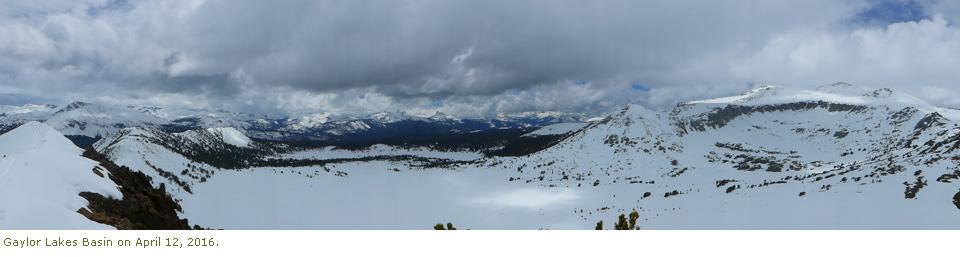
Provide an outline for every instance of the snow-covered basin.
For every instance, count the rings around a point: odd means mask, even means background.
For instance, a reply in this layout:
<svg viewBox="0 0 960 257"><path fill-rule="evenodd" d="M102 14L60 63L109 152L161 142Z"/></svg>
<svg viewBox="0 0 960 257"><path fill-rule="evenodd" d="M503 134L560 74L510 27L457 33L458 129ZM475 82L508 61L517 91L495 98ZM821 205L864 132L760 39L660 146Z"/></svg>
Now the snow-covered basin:
<svg viewBox="0 0 960 257"><path fill-rule="evenodd" d="M455 170L434 169L428 170L392 169L399 166L384 162L329 165L335 171L346 171L350 176L338 177L317 168L261 169L218 172L216 178L195 187L193 195L186 196L182 204L191 223L222 229L430 229L433 224L451 222L460 229L591 229L601 220L610 228L618 215L628 213L638 205L641 215L640 224L643 229L960 229L960 212L947 200L955 191L931 188L916 199L903 199L902 185L892 183L822 192L811 192L800 198L796 193L807 189L801 184L788 184L724 194L710 182L704 182L700 190L719 190L715 193L687 193L667 198L662 195L670 186L621 183L595 187L586 183L570 183L554 188L538 186L534 183L509 182L509 177L517 173L486 167L472 167ZM319 170L320 176L307 179L304 174ZM649 191L656 194L642 199L642 194Z"/></svg>
<svg viewBox="0 0 960 257"><path fill-rule="evenodd" d="M342 159L357 158L379 156L388 156L409 155L430 158L438 158L465 161L481 159L483 155L482 153L465 151L457 152L449 152L439 151L423 147L407 149L398 148L381 144L377 144L362 150L350 150L336 149L332 146L321 149L317 149L302 151L281 155L281 158L288 159Z"/></svg>
<svg viewBox="0 0 960 257"><path fill-rule="evenodd" d="M473 168L463 171L436 169L424 171L401 168L400 172L392 171L396 166L386 162L340 164L332 169L346 171L349 177L334 176L319 168L285 168L283 175L272 169L258 169L235 172L218 172L216 178L195 187L193 195L186 197L182 203L187 218L193 223L215 228L236 229L431 229L434 224L452 222L459 228L488 229L573 229L584 228L582 217L569 215L576 204L590 198L590 192L568 188L548 188L516 183L508 183L510 173L494 170ZM312 174L319 169L320 177L310 179L299 173L291 174L291 170Z"/></svg>

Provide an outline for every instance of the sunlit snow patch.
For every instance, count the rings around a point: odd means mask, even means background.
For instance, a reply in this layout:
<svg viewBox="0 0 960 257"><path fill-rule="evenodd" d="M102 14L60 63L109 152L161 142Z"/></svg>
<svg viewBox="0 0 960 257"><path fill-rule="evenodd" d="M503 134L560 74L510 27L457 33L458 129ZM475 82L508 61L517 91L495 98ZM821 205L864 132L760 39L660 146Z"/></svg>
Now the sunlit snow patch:
<svg viewBox="0 0 960 257"><path fill-rule="evenodd" d="M241 147L246 147L250 144L251 140L240 131L238 129L230 127L221 127L217 128L210 128L207 130L211 133L221 135L224 142L233 145Z"/></svg>
<svg viewBox="0 0 960 257"><path fill-rule="evenodd" d="M542 128L532 132L523 136L529 136L552 135L557 135L564 134L569 132L578 130L590 124L588 123L557 123Z"/></svg>
<svg viewBox="0 0 960 257"><path fill-rule="evenodd" d="M506 207L517 207L534 209L560 205L569 203L580 198L580 196L576 190L565 188L550 189L532 188L524 188L500 192L491 195L474 199L474 202L484 204L491 204Z"/></svg>

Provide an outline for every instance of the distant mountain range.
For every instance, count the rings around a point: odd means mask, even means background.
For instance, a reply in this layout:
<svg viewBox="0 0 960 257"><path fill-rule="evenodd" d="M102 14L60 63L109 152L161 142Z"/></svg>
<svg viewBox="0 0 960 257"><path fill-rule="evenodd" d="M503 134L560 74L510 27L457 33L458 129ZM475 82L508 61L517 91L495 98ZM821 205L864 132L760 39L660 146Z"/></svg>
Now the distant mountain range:
<svg viewBox="0 0 960 257"><path fill-rule="evenodd" d="M248 137L265 140L284 141L361 142L395 137L412 136L468 134L492 130L511 130L528 131L552 124L570 122L582 122L588 119L584 114L552 112L530 112L508 115L500 115L490 119L478 118L460 119L452 118L440 112L428 117L413 116L402 111L380 112L361 117L325 112L283 117L276 117L224 111L211 111L200 109L168 110L158 107L119 106L82 102L74 102L66 106L60 107L53 105L0 106L0 134L29 121L39 121L54 128L81 145L89 145L97 140L122 129L136 127L156 129L173 133L200 129L224 127L236 128Z"/></svg>
<svg viewBox="0 0 960 257"><path fill-rule="evenodd" d="M155 108L108 107L89 103L75 103L65 107L39 106L0 107L5 128L17 127L18 122L34 120L29 127L98 140L91 146L112 162L143 172L184 207L180 217L215 228L386 229L428 229L438 222L452 221L460 227L505 229L571 228L592 229L599 220L611 224L619 215L637 211L642 229L960 229L960 110L937 107L902 92L839 83L809 88L766 86L735 96L680 103L673 108L654 110L632 104L605 118L588 120L582 114L530 113L486 119L454 119L440 113L427 118L387 111L361 117L323 113L281 118L267 118L235 113L192 110L190 115L167 116Z"/></svg>

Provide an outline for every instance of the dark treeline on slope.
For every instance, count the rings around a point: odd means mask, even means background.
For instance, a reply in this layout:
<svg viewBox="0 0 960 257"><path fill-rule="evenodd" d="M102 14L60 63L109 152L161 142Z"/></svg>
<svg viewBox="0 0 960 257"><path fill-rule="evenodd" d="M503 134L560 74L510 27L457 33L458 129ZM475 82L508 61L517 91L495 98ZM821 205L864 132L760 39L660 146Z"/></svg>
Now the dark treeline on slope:
<svg viewBox="0 0 960 257"><path fill-rule="evenodd" d="M444 168L464 164L475 164L475 161L459 161L437 158L431 158L409 155L381 155L379 156L372 156L353 158L321 159L272 159L262 160L254 162L255 167L292 167L319 166L338 163L357 162L385 161L392 162L409 162L413 167L434 168Z"/></svg>
<svg viewBox="0 0 960 257"><path fill-rule="evenodd" d="M202 141L197 142L168 135L156 138L150 138L153 142L181 155L194 162L208 164L215 167L225 169L240 169L254 167L292 167L313 166L334 163L378 161L397 161L416 162L415 166L428 167L445 167L452 165L470 163L466 162L406 155L391 155L317 160L313 159L286 159L270 158L277 154L291 151L291 149L303 150L313 148L304 146L306 143L290 145L286 143L276 142L267 143L262 141L256 141L248 147L239 147L221 142Z"/></svg>
<svg viewBox="0 0 960 257"><path fill-rule="evenodd" d="M387 138L373 141L342 143L336 143L316 141L270 141L259 139L253 139L253 143L247 147L240 147L210 139L196 141L184 139L172 134L158 133L158 138L150 138L152 142L184 156L194 162L205 163L218 168L229 169L238 169L254 167L295 167L359 161L408 161L421 163L417 166L430 167L443 167L464 162L404 155L380 156L323 160L297 159L284 159L270 158L278 154L329 147L344 150L363 150L377 144L382 144L402 148L414 148L421 147L441 151L482 151L488 156L520 156L539 151L555 144L567 137L567 135L553 135L529 137L521 137L527 131L515 129L505 129L466 134L457 134Z"/></svg>
<svg viewBox="0 0 960 257"><path fill-rule="evenodd" d="M66 137L70 140L76 145L82 148L93 145L95 143L101 139L103 138L99 136L95 137L93 137L78 135L65 135L65 137Z"/></svg>
<svg viewBox="0 0 960 257"><path fill-rule="evenodd" d="M274 141L262 139L253 139L256 141L268 143L278 143L288 145L298 150L302 150L329 147L345 150L362 150L378 144L393 146L403 148L414 148L423 147L441 151L478 151L501 147L529 132L524 129L495 129L471 133L460 134L442 133L436 133L418 134L370 139L355 138L347 140L325 141L312 140L292 141Z"/></svg>
<svg viewBox="0 0 960 257"><path fill-rule="evenodd" d="M322 142L327 145L344 145L361 144L367 142L391 142L398 138L419 138L435 136L464 135L483 133L489 133L498 134L504 131L530 131L551 124L562 121L574 121L561 119L555 121L540 119L523 119L511 121L478 119L467 119L455 121L447 120L403 120L386 123L382 121L371 119L360 119L352 121L361 123L365 128L359 129L351 126L352 122L330 122L317 127L291 131L284 128L285 120L272 120L274 125L267 125L260 123L251 124L251 126L243 128L249 132L248 136L255 138L263 136L264 140L287 141L307 141ZM172 124L161 125L159 129L171 133L176 133L205 128L198 117L174 120Z"/></svg>
<svg viewBox="0 0 960 257"><path fill-rule="evenodd" d="M163 146L183 156L192 161L202 163L206 163L215 167L226 169L237 169L251 167L256 162L270 155L277 153L277 149L264 144L256 144L249 148L243 148L224 143L204 142L196 142L189 140L185 140L167 135L169 137L163 138L152 138L153 143Z"/></svg>
<svg viewBox="0 0 960 257"><path fill-rule="evenodd" d="M485 155L489 157L492 156L525 156L545 149L557 144L572 135L572 133L566 133L568 134L554 135L546 135L523 137L518 137L510 141L500 149L485 151Z"/></svg>
<svg viewBox="0 0 960 257"><path fill-rule="evenodd" d="M154 188L151 183L152 179L141 172L131 170L125 166L118 166L90 147L86 147L83 156L98 162L109 173L108 177L118 185L123 196L122 200L107 198L99 194L88 192L83 192L79 195L89 201L88 207L77 211L89 219L121 229L141 229L158 230L191 229L188 220L179 218L177 212L182 211L181 207L171 196L166 193L164 183L158 188ZM93 170L96 175L104 176L104 172L98 167Z"/></svg>

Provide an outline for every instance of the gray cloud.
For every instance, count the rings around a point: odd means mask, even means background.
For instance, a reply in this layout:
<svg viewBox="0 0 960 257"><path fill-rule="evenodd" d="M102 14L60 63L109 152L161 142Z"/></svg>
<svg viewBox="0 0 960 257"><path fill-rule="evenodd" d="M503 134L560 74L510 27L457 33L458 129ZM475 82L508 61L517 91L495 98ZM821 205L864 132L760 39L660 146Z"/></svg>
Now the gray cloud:
<svg viewBox="0 0 960 257"><path fill-rule="evenodd" d="M954 92L956 77L949 70L959 58L957 28L951 24L960 14L960 6L942 1L815 0L786 2L762 1L480 1L113 1L46 1L42 2L0 1L5 6L0 15L0 93L40 95L49 98L93 99L150 104L171 104L265 112L304 111L375 111L379 109L403 109L424 112L443 110L451 114L478 115L534 110L556 110L606 113L633 101L652 107L669 106L679 101L738 93L760 83L815 85L841 81L905 89L920 85L929 88L917 95L936 104L959 105L935 92ZM910 17L890 16L890 6L911 6ZM642 84L650 92L631 89L632 84Z"/></svg>

